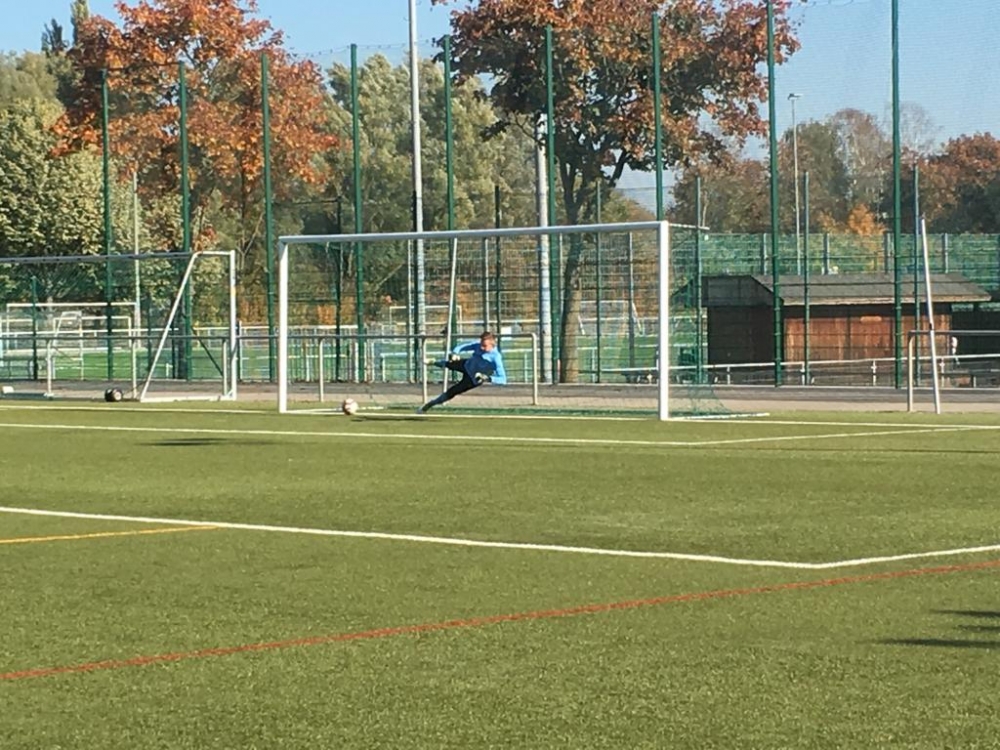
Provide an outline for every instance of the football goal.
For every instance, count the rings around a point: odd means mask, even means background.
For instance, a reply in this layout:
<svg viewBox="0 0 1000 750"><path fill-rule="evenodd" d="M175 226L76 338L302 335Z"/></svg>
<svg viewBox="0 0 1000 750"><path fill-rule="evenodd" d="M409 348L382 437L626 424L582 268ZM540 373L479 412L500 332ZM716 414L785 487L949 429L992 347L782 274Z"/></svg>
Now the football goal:
<svg viewBox="0 0 1000 750"><path fill-rule="evenodd" d="M189 398L227 399L236 397L235 362L236 311L234 253L207 251L196 253L148 253L76 256L43 256L0 259L0 375L4 398L37 396L94 398L110 391L121 397L142 400Z"/></svg>
<svg viewBox="0 0 1000 750"><path fill-rule="evenodd" d="M457 409L569 413L652 413L661 418L726 414L711 386L690 376L691 347L703 339L691 334L688 288L697 283L697 272L691 262L696 228L668 222L637 222L616 224L345 235L281 236L278 248L277 405L280 412L315 410L320 395L333 401L340 395L358 400L361 409L413 409L425 393L447 386L441 370L424 364L489 329L498 336L508 375L508 386L481 388L451 404ZM321 336L302 332L317 324L335 322L333 333ZM391 310L393 326L379 327Z"/></svg>

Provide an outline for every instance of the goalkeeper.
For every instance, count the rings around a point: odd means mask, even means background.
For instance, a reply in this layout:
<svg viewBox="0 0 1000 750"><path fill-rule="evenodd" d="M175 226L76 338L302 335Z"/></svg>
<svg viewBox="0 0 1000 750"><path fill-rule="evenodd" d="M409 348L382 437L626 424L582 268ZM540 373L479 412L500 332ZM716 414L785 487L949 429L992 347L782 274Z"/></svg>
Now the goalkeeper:
<svg viewBox="0 0 1000 750"><path fill-rule="evenodd" d="M462 374L462 379L437 397L429 401L416 411L421 414L485 383L505 385L507 381L501 352L497 349L495 336L488 331L481 334L479 340L457 345L447 359L427 362ZM466 357L461 354L472 354Z"/></svg>

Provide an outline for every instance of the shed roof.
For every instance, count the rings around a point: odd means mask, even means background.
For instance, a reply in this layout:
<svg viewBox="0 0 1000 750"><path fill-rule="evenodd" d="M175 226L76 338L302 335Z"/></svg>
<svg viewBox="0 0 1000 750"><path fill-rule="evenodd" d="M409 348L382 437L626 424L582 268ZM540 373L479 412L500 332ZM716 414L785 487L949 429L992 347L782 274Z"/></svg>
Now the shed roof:
<svg viewBox="0 0 1000 750"><path fill-rule="evenodd" d="M810 305L851 305L894 304L894 275L887 273L861 274L810 275L808 284ZM732 306L771 305L774 293L773 277L768 275L748 275L750 276L709 277L705 279L705 306ZM985 289L956 273L932 273L930 277L933 297L936 302L949 303L965 303L989 301L992 297ZM779 289L782 304L788 306L802 306L805 301L805 278L798 275L781 275ZM912 304L914 300L913 276L909 274L902 285L901 302ZM919 283L919 297L924 298L925 286L923 276Z"/></svg>

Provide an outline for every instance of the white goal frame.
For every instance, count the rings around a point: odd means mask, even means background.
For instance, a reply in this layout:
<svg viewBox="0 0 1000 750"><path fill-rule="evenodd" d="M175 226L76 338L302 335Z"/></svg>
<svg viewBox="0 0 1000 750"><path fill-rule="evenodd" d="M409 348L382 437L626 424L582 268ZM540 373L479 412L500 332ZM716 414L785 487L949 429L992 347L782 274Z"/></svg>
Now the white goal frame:
<svg viewBox="0 0 1000 750"><path fill-rule="evenodd" d="M278 413L288 413L289 363L288 351L289 335L289 251L296 245L332 242L349 244L354 243L444 241L522 236L542 237L607 232L652 231L656 232L658 251L658 284L659 352L669 352L670 242L671 227L690 227L665 221L606 223L585 225L440 231L325 235L287 235L278 238L277 268L278 274L277 368L278 382L277 403ZM661 421L669 419L669 373L661 372L658 378L658 416ZM669 369L669 357L658 357L660 369Z"/></svg>
<svg viewBox="0 0 1000 750"><path fill-rule="evenodd" d="M236 266L234 251L213 251L207 250L190 253L186 268L166 321L161 332L155 352L143 383L140 390L133 382L133 392L137 392L136 400L143 403L183 401L235 401L237 397L238 366L236 341L237 335ZM224 344L223 386L221 393L156 396L148 395L149 388L154 379L154 374L186 290L190 285L196 263L200 257L220 257L226 259L228 268L228 291L229 315L227 340Z"/></svg>

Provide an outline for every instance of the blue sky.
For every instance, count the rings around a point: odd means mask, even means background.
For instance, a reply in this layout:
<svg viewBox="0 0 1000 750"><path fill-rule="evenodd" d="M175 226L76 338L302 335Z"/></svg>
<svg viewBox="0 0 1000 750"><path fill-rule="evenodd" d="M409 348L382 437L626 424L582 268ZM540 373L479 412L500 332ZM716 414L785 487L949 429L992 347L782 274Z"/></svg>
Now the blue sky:
<svg viewBox="0 0 1000 750"><path fill-rule="evenodd" d="M938 141L964 133L988 131L1000 136L1000 0L901 0L901 98L920 105L929 114ZM890 0L813 0L793 12L803 49L779 69L777 85L779 128L791 127L791 109L787 97L792 92L802 95L796 104L797 122L822 118L843 107L855 107L885 118L890 100ZM408 41L408 0L258 0L260 15L285 32L288 49L312 56L324 64L336 59L347 62L349 44L358 43L362 55L380 51L396 61L404 57ZM2 0L4 22L0 29L0 50L37 49L44 24L53 17L68 26L70 0ZM450 9L467 5L465 0L449 6L431 6L430 0L418 0L418 34L428 55L431 39L447 34ZM118 20L112 0L90 0L91 12Z"/></svg>

